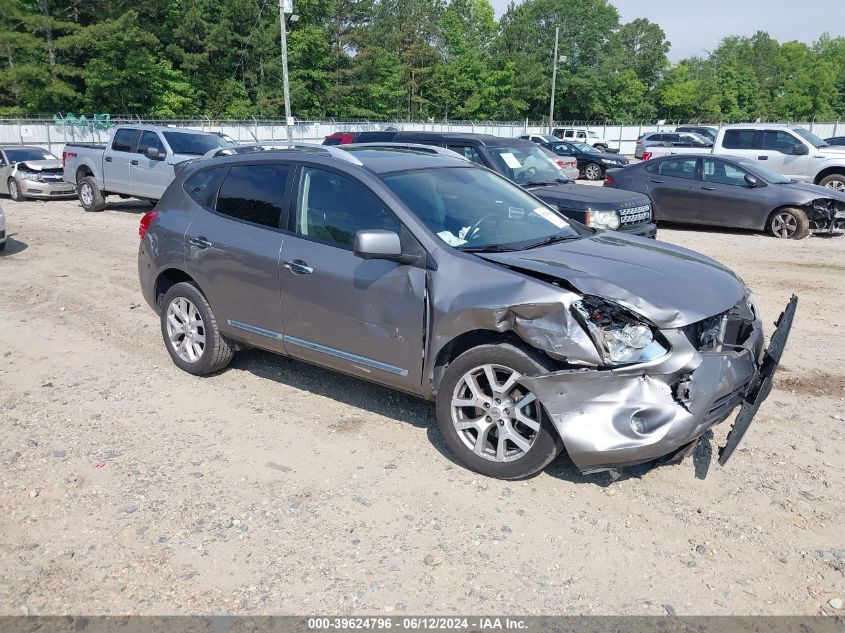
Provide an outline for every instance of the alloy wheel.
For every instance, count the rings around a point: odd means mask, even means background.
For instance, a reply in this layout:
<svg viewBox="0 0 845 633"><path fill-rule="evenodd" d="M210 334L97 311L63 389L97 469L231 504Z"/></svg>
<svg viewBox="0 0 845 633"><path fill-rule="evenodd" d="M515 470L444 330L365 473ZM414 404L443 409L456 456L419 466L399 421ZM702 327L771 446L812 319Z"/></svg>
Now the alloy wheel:
<svg viewBox="0 0 845 633"><path fill-rule="evenodd" d="M10 198L16 201L19 199L20 195L19 187L17 183L14 179L10 179L8 185Z"/></svg>
<svg viewBox="0 0 845 633"><path fill-rule="evenodd" d="M600 167L594 164L590 164L585 167L585 175L588 180L598 180L601 175L601 171Z"/></svg>
<svg viewBox="0 0 845 633"><path fill-rule="evenodd" d="M796 218L790 213L781 213L774 216L772 220L772 231L774 235L780 238L787 239L794 235L798 228L798 223Z"/></svg>
<svg viewBox="0 0 845 633"><path fill-rule="evenodd" d="M83 204L87 207L93 205L94 198L92 188L88 183L83 183L80 188L80 196Z"/></svg>
<svg viewBox="0 0 845 633"><path fill-rule="evenodd" d="M195 305L189 300L183 297L177 297L172 300L167 309L166 318L167 333L170 345L176 354L184 361L190 363L195 363L202 357L205 347L205 330L202 318Z"/></svg>
<svg viewBox="0 0 845 633"><path fill-rule="evenodd" d="M486 364L467 371L458 382L452 396L451 407L452 421L461 441L478 456L491 461L506 462L520 459L531 449L541 427L539 402L531 391L518 384L521 374L512 369L500 365Z"/></svg>
<svg viewBox="0 0 845 633"><path fill-rule="evenodd" d="M838 180L831 180L824 185L827 187L836 190L836 191L845 193L845 182Z"/></svg>

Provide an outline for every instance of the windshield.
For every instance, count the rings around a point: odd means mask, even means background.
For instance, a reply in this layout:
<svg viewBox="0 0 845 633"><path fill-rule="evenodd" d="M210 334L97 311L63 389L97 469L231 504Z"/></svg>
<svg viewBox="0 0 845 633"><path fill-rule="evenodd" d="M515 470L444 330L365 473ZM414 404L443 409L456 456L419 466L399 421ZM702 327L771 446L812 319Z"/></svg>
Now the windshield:
<svg viewBox="0 0 845 633"><path fill-rule="evenodd" d="M792 182L792 180L773 170L759 164L755 161L746 160L742 160L737 163L743 168L766 181L773 184L784 184Z"/></svg>
<svg viewBox="0 0 845 633"><path fill-rule="evenodd" d="M546 135L535 135L540 138L545 142L548 143L554 143L559 141L560 139L552 135L544 134Z"/></svg>
<svg viewBox="0 0 845 633"><path fill-rule="evenodd" d="M593 147L584 143L579 142L575 142L571 145L581 152L598 154L602 153Z"/></svg>
<svg viewBox="0 0 845 633"><path fill-rule="evenodd" d="M165 131L163 134L171 149L176 154L202 155L213 149L232 146L225 139L213 134L207 134L176 132L171 132Z"/></svg>
<svg viewBox="0 0 845 633"><path fill-rule="evenodd" d="M558 180L563 183L573 183L572 179L568 177L563 170L564 166L561 156L550 150L544 147L543 146L542 150L547 156L557 167L560 171L558 176ZM574 157L569 159L574 161ZM573 161L573 167L575 164Z"/></svg>
<svg viewBox="0 0 845 633"><path fill-rule="evenodd" d="M793 133L794 132L813 145L817 148L829 147L829 144L811 132L803 128L792 128Z"/></svg>
<svg viewBox="0 0 845 633"><path fill-rule="evenodd" d="M497 171L518 184L527 185L553 184L564 177L556 165L548 157L538 145L531 145L512 147L492 147L488 148L493 158Z"/></svg>
<svg viewBox="0 0 845 633"><path fill-rule="evenodd" d="M35 148L22 148L20 149L6 149L5 152L10 163L13 164L24 161L55 160L59 160L56 156L47 151Z"/></svg>
<svg viewBox="0 0 845 633"><path fill-rule="evenodd" d="M551 238L570 239L580 236L560 213L551 209L515 185L487 170L474 167L449 167L386 174L382 178L387 185L429 229L447 244L462 250L517 250Z"/></svg>

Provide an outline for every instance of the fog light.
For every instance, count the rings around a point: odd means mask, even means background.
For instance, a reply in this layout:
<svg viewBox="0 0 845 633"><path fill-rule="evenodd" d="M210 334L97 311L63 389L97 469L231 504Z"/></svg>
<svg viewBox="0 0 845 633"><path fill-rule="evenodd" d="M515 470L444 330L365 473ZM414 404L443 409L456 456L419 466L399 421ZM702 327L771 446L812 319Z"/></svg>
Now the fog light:
<svg viewBox="0 0 845 633"><path fill-rule="evenodd" d="M635 414L631 419L631 426L634 431L639 434L643 434L645 428L645 424L642 418Z"/></svg>

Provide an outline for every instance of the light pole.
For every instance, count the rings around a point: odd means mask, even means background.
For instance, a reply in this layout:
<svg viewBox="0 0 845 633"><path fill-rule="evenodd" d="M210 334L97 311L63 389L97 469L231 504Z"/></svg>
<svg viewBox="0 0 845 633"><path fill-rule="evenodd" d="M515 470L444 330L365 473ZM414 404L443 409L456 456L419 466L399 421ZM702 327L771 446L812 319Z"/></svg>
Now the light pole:
<svg viewBox="0 0 845 633"><path fill-rule="evenodd" d="M279 0L280 26L281 50L282 61L284 101L287 139L290 143L292 140L292 118L290 110L290 102L287 51L287 15L290 14L292 21L296 21L293 15L293 0Z"/></svg>
<svg viewBox="0 0 845 633"><path fill-rule="evenodd" d="M559 27L556 27L555 34L555 40L553 62L553 70L550 101L549 120L549 134L552 135L554 112L556 82L556 78L558 59Z"/></svg>

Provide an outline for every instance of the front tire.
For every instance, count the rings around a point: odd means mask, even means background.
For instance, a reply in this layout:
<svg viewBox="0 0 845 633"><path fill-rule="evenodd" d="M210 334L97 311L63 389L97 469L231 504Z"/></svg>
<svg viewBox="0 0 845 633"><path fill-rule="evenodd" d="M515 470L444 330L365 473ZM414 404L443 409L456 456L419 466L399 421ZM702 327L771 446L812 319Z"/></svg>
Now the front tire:
<svg viewBox="0 0 845 633"><path fill-rule="evenodd" d="M845 175L839 174L832 174L822 179L819 183L822 186L830 188L840 192L845 193Z"/></svg>
<svg viewBox="0 0 845 633"><path fill-rule="evenodd" d="M81 206L88 212L98 212L105 209L106 201L95 180L92 176L86 176L79 181L78 186L78 196Z"/></svg>
<svg viewBox="0 0 845 633"><path fill-rule="evenodd" d="M769 220L769 232L775 237L782 239L788 239L797 240L804 239L809 233L810 227L810 223L809 219L804 211L798 208L782 208L773 213Z"/></svg>
<svg viewBox="0 0 845 633"><path fill-rule="evenodd" d="M17 202L21 202L24 198L20 190L20 186L14 178L9 178L7 184L10 197L13 201Z"/></svg>
<svg viewBox="0 0 845 633"><path fill-rule="evenodd" d="M584 168L584 175L587 180L592 181L597 181L603 177L603 171L600 165L591 162L587 164Z"/></svg>
<svg viewBox="0 0 845 633"><path fill-rule="evenodd" d="M174 363L181 369L194 375L204 375L218 371L228 365L234 354L233 344L220 333L217 323L211 308L204 296L193 283L183 282L174 285L168 290L161 302L161 330L165 345Z"/></svg>
<svg viewBox="0 0 845 633"><path fill-rule="evenodd" d="M481 474L499 479L518 479L528 477L542 470L559 454L563 446L561 439L553 428L542 405L533 393L519 382L522 377L543 374L554 370L550 363L538 353L507 344L489 344L469 349L452 362L445 372L438 390L436 405L438 426L445 443L462 464Z"/></svg>

